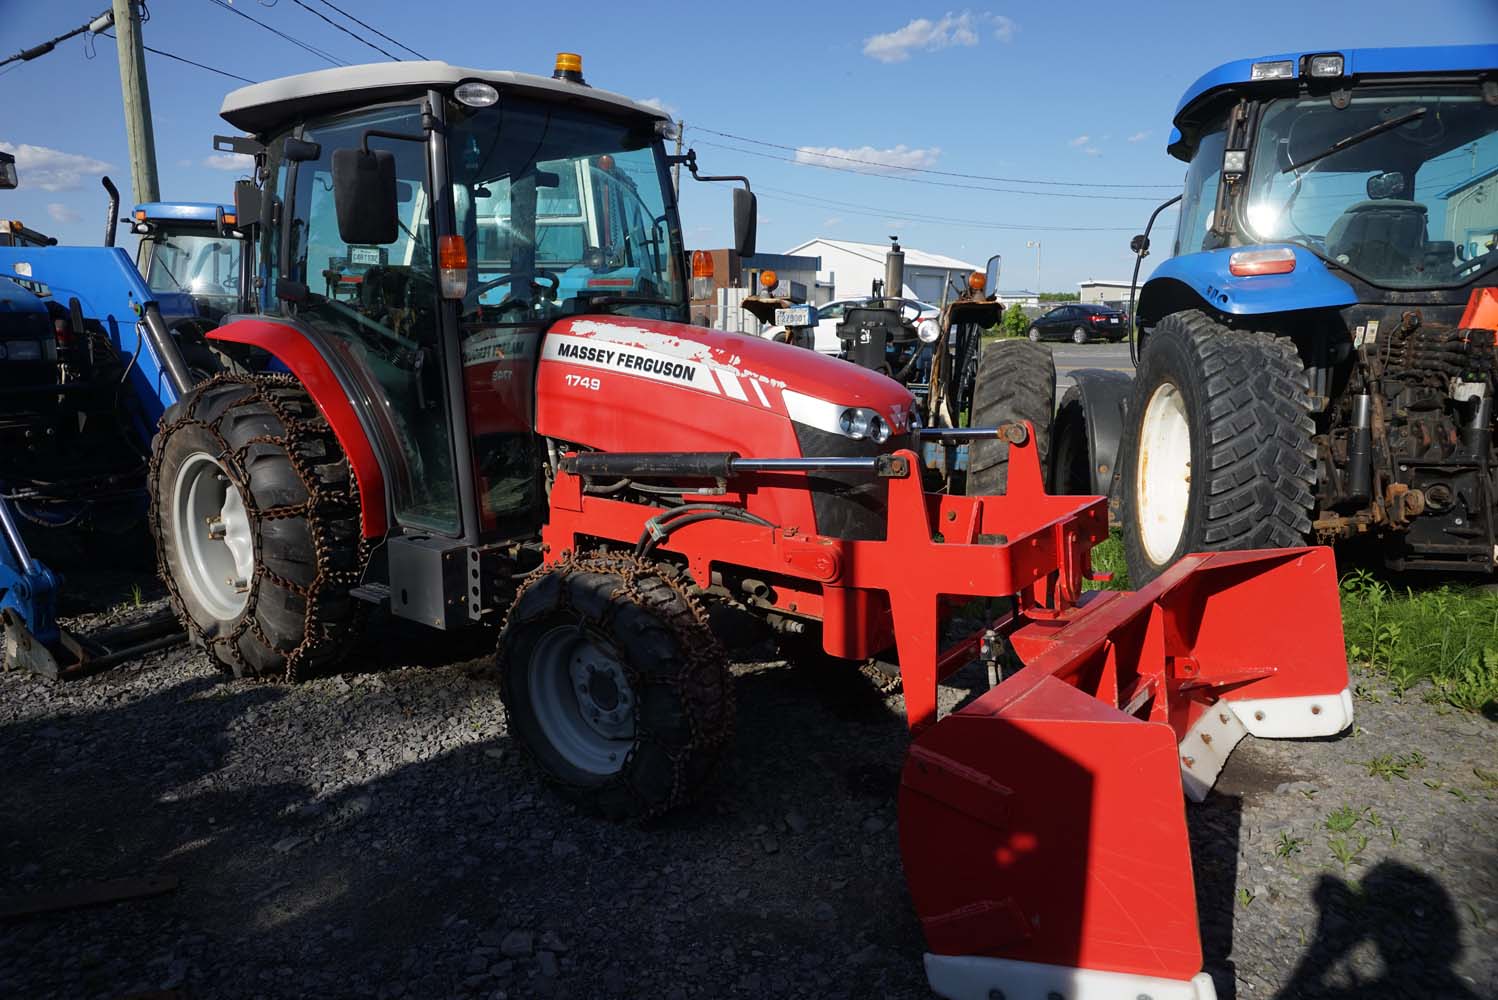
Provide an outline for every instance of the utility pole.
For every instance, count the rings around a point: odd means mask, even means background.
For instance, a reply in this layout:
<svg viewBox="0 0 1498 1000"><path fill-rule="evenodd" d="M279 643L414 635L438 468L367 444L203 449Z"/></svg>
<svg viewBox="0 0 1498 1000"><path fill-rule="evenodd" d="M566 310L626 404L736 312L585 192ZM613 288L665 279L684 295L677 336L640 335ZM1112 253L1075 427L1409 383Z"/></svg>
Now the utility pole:
<svg viewBox="0 0 1498 1000"><path fill-rule="evenodd" d="M131 161L132 192L135 204L159 200L158 178L153 129L141 31L140 10L136 0L112 0L125 121Z"/></svg>
<svg viewBox="0 0 1498 1000"><path fill-rule="evenodd" d="M677 157L682 155L684 142L685 120L678 122L675 150ZM679 203L680 182L680 161L673 164L673 190L675 196Z"/></svg>
<svg viewBox="0 0 1498 1000"><path fill-rule="evenodd" d="M1038 240L1031 240L1026 243L1026 248L1034 248L1036 251L1036 288L1037 296L1041 291L1040 285L1041 275L1041 262L1042 242Z"/></svg>

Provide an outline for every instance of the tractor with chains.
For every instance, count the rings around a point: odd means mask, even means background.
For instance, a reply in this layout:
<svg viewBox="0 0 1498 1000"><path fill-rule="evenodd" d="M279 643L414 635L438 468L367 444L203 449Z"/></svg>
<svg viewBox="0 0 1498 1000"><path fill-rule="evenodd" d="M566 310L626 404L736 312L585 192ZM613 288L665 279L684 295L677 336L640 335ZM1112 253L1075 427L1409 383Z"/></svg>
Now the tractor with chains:
<svg viewBox="0 0 1498 1000"><path fill-rule="evenodd" d="M1138 592L1083 593L1092 549L1108 532L1105 499L1048 495L1032 422L937 430L1002 450L1004 490L966 496L925 490L917 452L929 437L910 389L871 370L784 344L688 325L687 266L665 141L674 126L656 107L587 86L578 56L564 53L552 78L423 62L345 67L257 84L229 93L221 112L256 159L253 179L236 185L235 214L268 267L258 315L235 318L208 334L219 345L252 345L275 358L286 374L227 373L183 390L156 435L149 479L161 574L193 642L235 675L285 679L334 668L356 639L362 604L437 630L498 626L494 666L511 733L556 791L585 809L616 820L655 817L700 795L731 746L734 678L708 612L732 611L830 671L881 660L899 671L912 741L900 779L900 845L934 990L951 998L1018 996L1206 998L1182 793L1204 795L1240 738L1333 735L1352 721L1333 565L1324 548L1190 555ZM938 683L978 658L1016 665L1010 677L942 718ZM734 190L737 250L753 256L754 196ZM954 635L953 619L976 598L998 598L991 621ZM1294 636L1251 626L1288 603L1304 622Z"/></svg>
<svg viewBox="0 0 1498 1000"><path fill-rule="evenodd" d="M1391 568L1490 575L1498 563L1498 457L1493 436L1498 208L1498 45L1460 45L1296 53L1228 63L1210 71L1188 89L1175 112L1169 154L1187 164L1183 193L1155 211L1179 204L1174 250L1139 290L1137 377L1102 371L1080 372L1058 415L1053 469L1058 492L1114 494L1132 581L1145 582L1186 552L1319 542L1359 544ZM1150 251L1149 228L1132 242L1139 261Z"/></svg>

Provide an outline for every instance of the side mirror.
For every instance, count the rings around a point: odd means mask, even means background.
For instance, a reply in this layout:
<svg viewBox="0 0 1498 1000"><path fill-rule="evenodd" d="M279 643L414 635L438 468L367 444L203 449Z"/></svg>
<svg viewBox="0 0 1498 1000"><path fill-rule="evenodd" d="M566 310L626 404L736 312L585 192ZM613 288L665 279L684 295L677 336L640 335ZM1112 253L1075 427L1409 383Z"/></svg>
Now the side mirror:
<svg viewBox="0 0 1498 1000"><path fill-rule="evenodd" d="M1370 199L1379 199L1396 198L1404 192L1405 186L1405 177L1403 173L1395 171L1376 174L1369 177L1366 183L1366 192Z"/></svg>
<svg viewBox="0 0 1498 1000"><path fill-rule="evenodd" d="M985 288L990 299L996 297L998 291L1002 260L1001 255L995 254L988 260L985 272Z"/></svg>
<svg viewBox="0 0 1498 1000"><path fill-rule="evenodd" d="M1149 249L1150 243L1148 237L1143 234L1137 234L1131 239L1130 246L1131 251L1137 255L1142 256L1147 254Z"/></svg>
<svg viewBox="0 0 1498 1000"><path fill-rule="evenodd" d="M395 173L395 155L387 150L366 151L356 148L336 149L332 155L332 176L334 199L340 239L349 244L362 245L392 244L398 237L398 194Z"/></svg>
<svg viewBox="0 0 1498 1000"><path fill-rule="evenodd" d="M736 250L740 259L753 257L756 249L757 223L757 198L752 192L743 188L734 188L733 193L733 206L735 241Z"/></svg>
<svg viewBox="0 0 1498 1000"><path fill-rule="evenodd" d="M18 188L18 177L15 165L14 155L0 150L0 190L8 190Z"/></svg>
<svg viewBox="0 0 1498 1000"><path fill-rule="evenodd" d="M253 181L243 180L236 182L234 190L235 228L244 231L247 227L258 224L261 220L261 211L263 192Z"/></svg>
<svg viewBox="0 0 1498 1000"><path fill-rule="evenodd" d="M308 162L318 160L321 155L321 147L319 143L300 139L288 136L283 142L283 155L286 160L296 162Z"/></svg>

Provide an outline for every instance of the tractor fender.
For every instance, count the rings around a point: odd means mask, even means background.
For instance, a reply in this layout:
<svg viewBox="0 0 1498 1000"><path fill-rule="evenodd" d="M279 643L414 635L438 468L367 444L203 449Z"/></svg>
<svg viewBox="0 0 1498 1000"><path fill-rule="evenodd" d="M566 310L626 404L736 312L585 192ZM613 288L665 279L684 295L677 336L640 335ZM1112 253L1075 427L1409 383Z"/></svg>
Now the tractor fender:
<svg viewBox="0 0 1498 1000"><path fill-rule="evenodd" d="M208 339L253 346L268 352L299 380L326 419L347 456L359 489L362 534L369 538L384 537L389 527L386 477L371 437L352 402L353 393L345 385L324 353L308 334L294 323L263 317L239 317L209 332Z"/></svg>
<svg viewBox="0 0 1498 1000"><path fill-rule="evenodd" d="M1089 492L1094 495L1109 495L1111 485L1117 473L1117 463L1128 403L1133 384L1132 376L1124 372L1098 369L1082 369L1071 372L1075 386L1064 395L1061 406L1065 408L1074 400L1080 411L1080 421L1075 420L1076 413L1058 414L1056 434L1080 434L1085 450L1090 479ZM1053 444L1053 449L1062 448L1059 442Z"/></svg>
<svg viewBox="0 0 1498 1000"><path fill-rule="evenodd" d="M1268 246L1227 248L1173 257L1161 263L1145 283L1138 297L1137 315L1140 326L1149 327L1168 314L1189 309L1200 309L1231 316L1252 316L1348 306L1358 302L1353 288L1334 274L1326 262L1306 248L1288 244L1277 244ZM1285 274L1244 276L1232 275L1229 264L1232 255L1241 251L1268 248L1289 248L1295 253L1295 269Z"/></svg>

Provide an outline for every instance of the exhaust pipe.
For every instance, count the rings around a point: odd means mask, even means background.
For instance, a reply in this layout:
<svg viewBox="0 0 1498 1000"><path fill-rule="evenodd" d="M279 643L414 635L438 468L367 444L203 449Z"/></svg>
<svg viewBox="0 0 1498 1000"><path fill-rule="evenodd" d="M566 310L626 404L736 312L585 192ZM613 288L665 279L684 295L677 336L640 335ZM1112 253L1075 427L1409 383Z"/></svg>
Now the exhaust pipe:
<svg viewBox="0 0 1498 1000"><path fill-rule="evenodd" d="M104 246L114 247L119 217L120 194L118 188L107 175L101 178L101 182L109 196Z"/></svg>
<svg viewBox="0 0 1498 1000"><path fill-rule="evenodd" d="M1348 449L1348 499L1353 502L1362 503L1370 499L1372 488L1371 437L1371 395L1365 393L1354 396L1352 431Z"/></svg>
<svg viewBox="0 0 1498 1000"><path fill-rule="evenodd" d="M904 254L896 236L891 236L892 245L886 256L886 266L884 284L884 299L887 308L898 308L889 304L902 298L904 285Z"/></svg>

